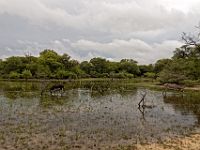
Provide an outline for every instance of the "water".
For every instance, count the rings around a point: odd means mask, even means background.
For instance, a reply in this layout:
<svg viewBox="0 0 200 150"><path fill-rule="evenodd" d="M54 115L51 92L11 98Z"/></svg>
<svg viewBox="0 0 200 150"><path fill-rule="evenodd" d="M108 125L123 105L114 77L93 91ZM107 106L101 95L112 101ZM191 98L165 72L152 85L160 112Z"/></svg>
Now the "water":
<svg viewBox="0 0 200 150"><path fill-rule="evenodd" d="M75 82L65 82L65 91L62 95L56 92L52 97L47 90L42 97L40 94L41 88L46 83L0 82L0 141L1 148L8 149L97 149L108 149L141 143L160 142L170 137L182 136L188 134L198 127L200 122L200 107L199 109L200 99L198 93L185 93L187 94L168 92L166 97L163 96L162 91L158 91L134 86L128 82L90 82L88 81L83 83ZM151 107L138 109L138 104L144 92L146 92L145 104ZM56 83L48 83L47 87Z"/></svg>

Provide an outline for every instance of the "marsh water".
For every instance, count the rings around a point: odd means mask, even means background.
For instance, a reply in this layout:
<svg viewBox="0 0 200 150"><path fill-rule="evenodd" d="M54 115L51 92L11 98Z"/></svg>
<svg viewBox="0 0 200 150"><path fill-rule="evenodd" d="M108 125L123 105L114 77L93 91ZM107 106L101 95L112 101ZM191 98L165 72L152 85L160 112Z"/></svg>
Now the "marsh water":
<svg viewBox="0 0 200 150"><path fill-rule="evenodd" d="M162 91L140 87L128 81L86 81L62 82L65 86L64 93L56 92L51 95L48 88L58 83L54 82L45 81L37 82L9 82L2 81L0 85L0 149L91 149L119 149L128 146L133 146L138 143L143 144L154 142L161 142L166 139L189 134L198 128L200 123L200 94L195 92L189 93L181 93L170 91L164 96ZM138 109L138 104L144 92L147 93L145 100L145 104L149 107ZM41 90L45 91L41 97Z"/></svg>

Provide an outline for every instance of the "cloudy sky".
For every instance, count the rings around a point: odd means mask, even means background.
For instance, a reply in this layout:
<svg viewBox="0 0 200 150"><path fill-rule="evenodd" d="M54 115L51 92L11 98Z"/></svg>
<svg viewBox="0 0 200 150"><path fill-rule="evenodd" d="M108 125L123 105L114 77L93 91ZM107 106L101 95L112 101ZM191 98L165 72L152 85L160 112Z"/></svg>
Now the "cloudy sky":
<svg viewBox="0 0 200 150"><path fill-rule="evenodd" d="M14 55L23 55L28 52L37 56L41 50L48 48L56 50L59 54L67 53L75 59L81 60L88 60L94 57L102 57L113 60L119 60L123 58L131 58L136 60L141 64L154 63L157 59L171 57L175 48L181 46L181 34L183 31L188 32L194 32L194 26L198 24L200 20L200 0L0 0L0 57L5 58Z"/></svg>

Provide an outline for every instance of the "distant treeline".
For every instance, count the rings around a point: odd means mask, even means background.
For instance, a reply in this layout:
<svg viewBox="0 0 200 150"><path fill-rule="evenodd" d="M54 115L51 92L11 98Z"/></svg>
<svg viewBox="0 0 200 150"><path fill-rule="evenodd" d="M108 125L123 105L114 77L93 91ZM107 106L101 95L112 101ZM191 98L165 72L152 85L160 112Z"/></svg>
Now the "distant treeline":
<svg viewBox="0 0 200 150"><path fill-rule="evenodd" d="M71 57L67 54L60 55L53 50L46 49L40 53L39 57L29 56L31 55L21 56L13 56L6 59L0 61L0 73L2 78L8 79L27 79L31 78L38 79L66 79L89 78L132 78L140 76L148 76L152 73L154 77L154 69L153 65L143 65L141 66L137 65L137 62L131 59L123 59L119 62L112 62L100 57L91 59L90 61L84 61L80 63L76 60L71 59Z"/></svg>
<svg viewBox="0 0 200 150"><path fill-rule="evenodd" d="M131 59L123 59L118 62L109 61L103 58L94 58L89 61L84 61L80 63L76 60L71 59L69 55L67 54L60 55L53 50L46 49L40 53L39 57L36 57L28 55L22 57L20 56L13 56L8 58L4 60L0 60L0 74L1 78L6 79L67 79L90 78L119 78L121 79L128 78L145 77L158 80L162 83L181 83L193 80L200 80L200 45L197 44L195 45L188 44L178 48L174 52L174 56L170 59L164 59L158 60L155 64L143 65L139 65L135 60Z"/></svg>

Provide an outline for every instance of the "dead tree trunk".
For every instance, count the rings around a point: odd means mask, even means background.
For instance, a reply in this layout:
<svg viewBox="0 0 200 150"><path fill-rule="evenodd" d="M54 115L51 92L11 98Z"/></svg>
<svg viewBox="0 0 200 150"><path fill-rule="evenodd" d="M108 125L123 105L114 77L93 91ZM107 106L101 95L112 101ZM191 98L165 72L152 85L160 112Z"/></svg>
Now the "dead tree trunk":
<svg viewBox="0 0 200 150"><path fill-rule="evenodd" d="M145 98L147 94L145 91L145 93L140 95L142 95L142 97L139 103L138 102L139 109L141 106L144 107L145 105L144 103L145 99ZM143 105L141 105L141 104L142 104Z"/></svg>

